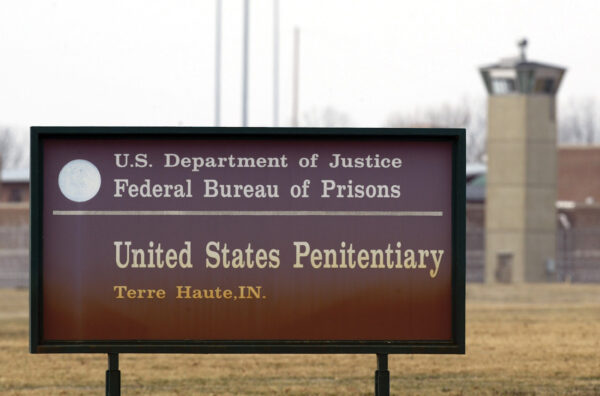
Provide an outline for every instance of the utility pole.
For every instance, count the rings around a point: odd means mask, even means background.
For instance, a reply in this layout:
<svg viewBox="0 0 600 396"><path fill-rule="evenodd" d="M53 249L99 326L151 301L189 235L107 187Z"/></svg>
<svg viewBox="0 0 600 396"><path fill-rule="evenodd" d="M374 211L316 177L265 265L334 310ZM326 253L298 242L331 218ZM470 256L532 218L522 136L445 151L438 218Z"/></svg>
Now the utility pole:
<svg viewBox="0 0 600 396"><path fill-rule="evenodd" d="M279 0L273 0L273 63L274 61L273 68L273 126L278 128L279 124Z"/></svg>
<svg viewBox="0 0 600 396"><path fill-rule="evenodd" d="M249 0L244 0L244 10L243 33L243 78L242 85L243 83L242 92L242 126L247 128L248 122L248 56L249 15Z"/></svg>
<svg viewBox="0 0 600 396"><path fill-rule="evenodd" d="M220 126L220 100L221 78L221 31L222 9L222 0L216 0L216 9L215 52L215 126Z"/></svg>
<svg viewBox="0 0 600 396"><path fill-rule="evenodd" d="M292 127L298 127L299 90L299 76L300 38L300 31L298 27L295 27L294 32L294 48L293 71L293 79L292 122Z"/></svg>

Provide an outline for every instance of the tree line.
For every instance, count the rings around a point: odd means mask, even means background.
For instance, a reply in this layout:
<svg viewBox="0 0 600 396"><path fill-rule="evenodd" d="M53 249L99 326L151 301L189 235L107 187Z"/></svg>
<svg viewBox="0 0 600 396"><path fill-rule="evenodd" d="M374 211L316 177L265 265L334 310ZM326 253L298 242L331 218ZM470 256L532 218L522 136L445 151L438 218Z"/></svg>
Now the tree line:
<svg viewBox="0 0 600 396"><path fill-rule="evenodd" d="M455 103L448 103L419 108L408 111L398 111L389 116L382 126L389 127L467 128L467 162L486 162L486 143L487 111L485 100L463 99ZM593 98L578 98L569 101L558 109L558 144L590 145L600 143L600 103ZM0 127L0 171L4 168L14 168L26 166L28 155L28 147L17 139L17 134L15 130L8 127ZM302 114L300 125L306 127L351 127L355 125L351 117L347 114L330 106L322 108L314 107Z"/></svg>

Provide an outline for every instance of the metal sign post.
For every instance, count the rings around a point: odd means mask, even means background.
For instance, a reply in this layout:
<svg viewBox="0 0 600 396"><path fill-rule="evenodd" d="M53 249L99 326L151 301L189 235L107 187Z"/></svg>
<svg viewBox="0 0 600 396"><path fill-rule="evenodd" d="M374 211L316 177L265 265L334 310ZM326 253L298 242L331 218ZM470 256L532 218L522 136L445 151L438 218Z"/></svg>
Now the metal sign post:
<svg viewBox="0 0 600 396"><path fill-rule="evenodd" d="M108 369L106 372L106 396L121 396L121 377L119 369L119 357L117 353L108 353Z"/></svg>
<svg viewBox="0 0 600 396"><path fill-rule="evenodd" d="M375 396L390 396L390 374L388 370L388 354L377 354L377 369L375 372Z"/></svg>

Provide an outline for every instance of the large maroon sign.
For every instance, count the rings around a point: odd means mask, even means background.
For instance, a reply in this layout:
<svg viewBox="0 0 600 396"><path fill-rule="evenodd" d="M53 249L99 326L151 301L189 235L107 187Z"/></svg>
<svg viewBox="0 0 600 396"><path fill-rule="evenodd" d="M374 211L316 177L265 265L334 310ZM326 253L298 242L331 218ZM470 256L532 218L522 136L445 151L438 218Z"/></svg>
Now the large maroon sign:
<svg viewBox="0 0 600 396"><path fill-rule="evenodd" d="M357 136L312 129L303 135L291 130L231 130L180 128L163 129L125 128L33 128L32 203L34 233L39 232L39 244L32 240L32 351L52 351L52 347L96 345L108 350L118 345L226 345L239 341L248 345L332 345L355 342L380 345L437 345L459 348L464 341L464 253L459 251L465 237L455 234L465 220L456 218L461 205L457 186L465 177L457 177L462 134L452 130L418 134L400 130L367 130Z"/></svg>

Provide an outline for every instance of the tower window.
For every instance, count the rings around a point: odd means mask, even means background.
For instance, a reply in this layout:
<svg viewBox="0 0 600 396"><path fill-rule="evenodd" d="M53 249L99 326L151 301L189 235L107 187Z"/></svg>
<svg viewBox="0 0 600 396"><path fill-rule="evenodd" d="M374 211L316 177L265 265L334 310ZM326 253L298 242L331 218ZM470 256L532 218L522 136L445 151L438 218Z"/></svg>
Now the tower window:
<svg viewBox="0 0 600 396"><path fill-rule="evenodd" d="M503 78L493 78L492 81L492 90L494 94L504 94L511 93L515 91L515 82L513 79Z"/></svg>
<svg viewBox="0 0 600 396"><path fill-rule="evenodd" d="M550 78L542 78L536 80L535 88L535 92L538 93L543 93L552 94L554 91L554 79Z"/></svg>

